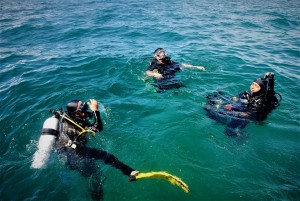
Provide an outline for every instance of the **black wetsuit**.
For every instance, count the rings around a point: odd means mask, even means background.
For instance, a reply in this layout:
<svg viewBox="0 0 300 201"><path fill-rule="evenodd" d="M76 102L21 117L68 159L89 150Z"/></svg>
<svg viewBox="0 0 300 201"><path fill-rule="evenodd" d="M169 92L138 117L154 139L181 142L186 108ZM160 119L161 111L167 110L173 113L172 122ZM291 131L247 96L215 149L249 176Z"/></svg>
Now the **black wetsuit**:
<svg viewBox="0 0 300 201"><path fill-rule="evenodd" d="M267 79L269 80L264 80L266 89L267 90L262 92L264 93L253 93L252 95L251 91L245 91L239 94L237 103L233 103L231 109L234 111L243 112L247 112L249 115L249 119L258 121L262 121L266 119L268 114L269 113L278 106L279 103L275 95L274 86L274 78L273 76Z"/></svg>
<svg viewBox="0 0 300 201"><path fill-rule="evenodd" d="M67 165L70 169L79 171L84 177L92 177L92 184L91 195L94 200L101 200L103 193L102 185L103 181L103 177L96 164L96 160L102 160L106 164L110 165L118 169L125 175L129 176L134 169L128 166L117 159L114 155L110 154L103 150L92 148L86 147L87 140L86 137L86 133L80 134L81 129L77 126L70 122L66 118L61 120L60 134L56 143L56 147L58 152L61 156L65 156ZM103 130L103 127L99 111L95 111L93 114L95 121L93 124L90 124L87 119L71 118L79 125L87 130L91 130L97 133Z"/></svg>
<svg viewBox="0 0 300 201"><path fill-rule="evenodd" d="M155 79L155 81L153 84L153 86L157 87L161 91L174 88L179 88L183 86L183 84L179 83L175 78L175 74L180 71L181 71L180 65L181 64L173 61L172 61L170 57L165 57L163 61L163 63L159 63L154 57L150 64L147 70L160 73L164 77L161 79Z"/></svg>
<svg viewBox="0 0 300 201"><path fill-rule="evenodd" d="M274 88L274 77L270 77L268 81L265 79L265 89L267 90L262 93L253 94L249 91L244 91L238 95L238 101L233 102L231 98L224 97L221 93L206 96L209 104L210 105L204 107L209 117L221 123L226 125L225 134L230 135L235 135L242 129L247 125L250 120L262 121L266 119L268 114L277 107L279 103L275 95ZM227 104L231 104L231 110L225 110L223 106Z"/></svg>

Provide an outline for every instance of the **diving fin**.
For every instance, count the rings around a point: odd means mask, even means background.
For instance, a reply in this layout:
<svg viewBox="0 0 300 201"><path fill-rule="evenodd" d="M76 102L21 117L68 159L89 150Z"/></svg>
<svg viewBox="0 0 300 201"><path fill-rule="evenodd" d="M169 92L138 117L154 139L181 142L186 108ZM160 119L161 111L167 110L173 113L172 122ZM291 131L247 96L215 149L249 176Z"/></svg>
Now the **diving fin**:
<svg viewBox="0 0 300 201"><path fill-rule="evenodd" d="M188 193L189 192L189 188L186 183L185 183L179 178L166 172L162 171L163 172L155 172L139 173L135 176L130 176L129 182L130 181L132 181L144 178L155 178L164 179L170 182L171 184L176 185L182 188L184 192Z"/></svg>

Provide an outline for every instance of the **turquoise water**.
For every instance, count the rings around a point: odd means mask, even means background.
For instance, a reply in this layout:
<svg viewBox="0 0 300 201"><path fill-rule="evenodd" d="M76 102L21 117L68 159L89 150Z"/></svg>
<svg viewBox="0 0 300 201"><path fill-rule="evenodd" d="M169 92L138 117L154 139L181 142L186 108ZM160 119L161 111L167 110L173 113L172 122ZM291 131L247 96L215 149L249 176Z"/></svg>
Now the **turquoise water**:
<svg viewBox="0 0 300 201"><path fill-rule="evenodd" d="M90 200L88 189L90 180L66 168L54 152L46 169L33 171L30 167L44 120L50 116L48 109L63 107L70 99L79 98L85 100L95 97L100 103L100 109L105 130L94 138L90 138L89 145L108 151L133 168L144 172L165 170L183 179L190 186L190 193L186 194L179 188L161 180L149 179L129 183L127 177L117 170L100 162L99 167L107 178L104 185L104 200L114 201L129 200L163 201L170 200L192 201L199 200L300 200L300 103L299 99L300 59L300 22L299 18L300 4L298 0L250 1L245 0L228 2L216 0L166 1L87 1L15 1L1 0L0 5L0 100L0 131L0 200ZM253 80L268 71L275 72L276 90L284 97L281 105L269 115L266 121L259 123L254 122L245 127L246 138L239 140L224 136L224 126L208 118L202 108L207 94L220 90L231 96L248 89ZM206 66L207 72L191 69L180 72L176 77L187 86L161 94L155 93L150 80L144 74L148 64L147 59L157 47L164 47L174 61Z"/></svg>

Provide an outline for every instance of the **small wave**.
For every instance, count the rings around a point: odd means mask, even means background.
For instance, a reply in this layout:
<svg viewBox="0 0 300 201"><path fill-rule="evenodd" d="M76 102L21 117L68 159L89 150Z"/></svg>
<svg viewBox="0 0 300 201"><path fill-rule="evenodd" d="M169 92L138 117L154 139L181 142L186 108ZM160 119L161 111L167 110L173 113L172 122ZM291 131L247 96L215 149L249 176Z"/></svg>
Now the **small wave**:
<svg viewBox="0 0 300 201"><path fill-rule="evenodd" d="M295 27L295 28L299 26L299 24L295 21L288 20L287 18L278 18L271 20L267 21L268 23L277 28L283 29L286 30L291 29Z"/></svg>
<svg viewBox="0 0 300 201"><path fill-rule="evenodd" d="M249 28L261 28L263 27L259 25L251 22L242 22L241 25L242 27Z"/></svg>
<svg viewBox="0 0 300 201"><path fill-rule="evenodd" d="M13 87L17 86L24 81L24 79L20 77L14 77L12 78L8 81L4 83L0 84L0 92L3 92L7 90L12 88Z"/></svg>

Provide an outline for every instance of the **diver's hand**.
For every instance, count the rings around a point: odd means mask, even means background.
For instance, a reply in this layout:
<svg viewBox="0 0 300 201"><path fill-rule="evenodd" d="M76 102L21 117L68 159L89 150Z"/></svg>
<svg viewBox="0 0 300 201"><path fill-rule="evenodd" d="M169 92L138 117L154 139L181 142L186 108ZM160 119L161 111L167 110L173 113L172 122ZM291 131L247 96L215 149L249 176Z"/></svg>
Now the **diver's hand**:
<svg viewBox="0 0 300 201"><path fill-rule="evenodd" d="M231 111L232 109L232 104L228 104L224 106L224 109Z"/></svg>
<svg viewBox="0 0 300 201"><path fill-rule="evenodd" d="M153 73L153 77L155 77L157 79L162 79L163 77L163 75L159 73Z"/></svg>
<svg viewBox="0 0 300 201"><path fill-rule="evenodd" d="M90 99L90 102L87 102L88 106L89 105L90 110L95 111L99 110L98 109L98 103L95 99Z"/></svg>
<svg viewBox="0 0 300 201"><path fill-rule="evenodd" d="M184 63L181 63L181 67L182 66L190 68L197 68L197 69L205 71L205 68L202 66L196 66Z"/></svg>
<svg viewBox="0 0 300 201"><path fill-rule="evenodd" d="M245 112L241 112L240 111L239 116L244 117L250 116L249 115L249 114Z"/></svg>
<svg viewBox="0 0 300 201"><path fill-rule="evenodd" d="M137 176L139 173L139 171L135 170L131 172L130 176Z"/></svg>
<svg viewBox="0 0 300 201"><path fill-rule="evenodd" d="M265 72L264 79L265 79L269 77L273 77L274 75L274 73L268 72L266 74Z"/></svg>
<svg viewBox="0 0 300 201"><path fill-rule="evenodd" d="M129 179L129 181L134 181L137 179L135 178L139 173L140 172L135 170L131 172Z"/></svg>
<svg viewBox="0 0 300 201"><path fill-rule="evenodd" d="M201 66L196 66L194 67L200 70L205 71L206 70L205 67Z"/></svg>
<svg viewBox="0 0 300 201"><path fill-rule="evenodd" d="M232 100L236 102L238 101L238 98L236 97L232 97Z"/></svg>
<svg viewBox="0 0 300 201"><path fill-rule="evenodd" d="M163 75L157 72L159 71L156 69L152 70L154 71L147 70L146 73L147 75L153 77L157 79L159 79L163 78Z"/></svg>

